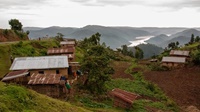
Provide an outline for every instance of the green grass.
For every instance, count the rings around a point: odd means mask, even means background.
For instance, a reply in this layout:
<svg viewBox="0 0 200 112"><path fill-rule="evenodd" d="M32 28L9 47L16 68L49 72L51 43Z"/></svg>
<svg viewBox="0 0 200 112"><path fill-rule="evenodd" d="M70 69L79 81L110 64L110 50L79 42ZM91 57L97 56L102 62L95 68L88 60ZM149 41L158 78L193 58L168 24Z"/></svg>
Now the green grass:
<svg viewBox="0 0 200 112"><path fill-rule="evenodd" d="M133 73L132 70L134 67L138 67L134 60L132 63L134 63L124 72L128 73L132 74L132 75L134 78L134 80L124 79L113 79L110 81L109 81L106 83L108 90L111 90L115 88L119 88L128 91L133 92L142 96L148 96L150 99L136 100L133 105L133 109L129 110L135 112L146 112L146 108L148 107L152 107L158 109L166 111L178 111L178 108L176 104L166 96L162 90L156 85L145 80L144 81L143 75L141 72ZM151 101L152 98L153 99L157 101L155 102Z"/></svg>
<svg viewBox="0 0 200 112"><path fill-rule="evenodd" d="M83 108L72 105L66 102L65 102L51 98L44 95L39 94L31 90L29 90L25 88L10 84L8 85L4 83L0 82L0 112L11 112L9 111L16 112L69 112L87 112L90 110L83 109Z"/></svg>
<svg viewBox="0 0 200 112"><path fill-rule="evenodd" d="M78 62L81 62L82 59L84 55L83 56L84 52L80 47L76 47L75 56L76 58L74 59Z"/></svg>
<svg viewBox="0 0 200 112"><path fill-rule="evenodd" d="M192 50L196 49L199 44L200 46L200 42L196 42L192 44L190 44L179 49L184 50Z"/></svg>
<svg viewBox="0 0 200 112"><path fill-rule="evenodd" d="M9 71L9 68L11 64L10 59L10 52L11 46L7 44L5 45L0 45L0 77L3 77L5 74L6 73Z"/></svg>

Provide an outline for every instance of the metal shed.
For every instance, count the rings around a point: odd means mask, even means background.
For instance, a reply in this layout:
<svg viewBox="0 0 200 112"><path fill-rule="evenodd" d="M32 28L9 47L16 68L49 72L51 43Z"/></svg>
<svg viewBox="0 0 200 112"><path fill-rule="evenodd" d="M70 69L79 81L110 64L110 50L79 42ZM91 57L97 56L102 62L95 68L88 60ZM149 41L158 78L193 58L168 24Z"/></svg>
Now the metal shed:
<svg viewBox="0 0 200 112"><path fill-rule="evenodd" d="M175 50L171 50L170 52L170 56L174 56L183 57L189 57L189 53L191 52L187 51Z"/></svg>
<svg viewBox="0 0 200 112"><path fill-rule="evenodd" d="M14 83L26 85L28 81L28 77L29 73L28 70L22 70L18 71L13 71L6 74L4 78L3 76L3 79L1 81L10 83Z"/></svg>
<svg viewBox="0 0 200 112"><path fill-rule="evenodd" d="M136 99L139 95L129 92L127 92L127 91L116 88L117 89L113 89L110 93L110 95L114 98L114 102L113 105L117 107L121 107L124 108L129 109L131 108L134 101L135 99L136 101Z"/></svg>

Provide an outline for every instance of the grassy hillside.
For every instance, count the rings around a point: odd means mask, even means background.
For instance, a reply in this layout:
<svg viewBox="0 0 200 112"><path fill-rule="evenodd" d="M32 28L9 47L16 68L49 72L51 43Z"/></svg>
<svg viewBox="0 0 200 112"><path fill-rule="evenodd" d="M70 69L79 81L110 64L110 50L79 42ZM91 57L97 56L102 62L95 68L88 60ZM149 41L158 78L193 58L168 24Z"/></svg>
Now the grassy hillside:
<svg viewBox="0 0 200 112"><path fill-rule="evenodd" d="M111 81L107 82L107 87L108 85L109 90L111 90L115 88L119 88L125 90L136 93L140 95L140 98L136 100L133 104L133 109L130 111L137 112L141 112L152 111L151 109L155 110L172 111L178 111L179 109L175 102L166 96L164 92L156 85L152 83L149 82L143 78L143 73L141 72L144 72L146 68L144 68L141 66L137 65L135 61L133 61L131 66L125 70L126 74L131 74L133 78L133 80L127 79L117 78L119 79L112 79ZM135 70L136 68L136 72Z"/></svg>
<svg viewBox="0 0 200 112"><path fill-rule="evenodd" d="M15 112L89 112L89 110L84 109L70 104L66 102L61 101L45 96L37 93L31 90L29 90L23 87L21 87L14 85L8 85L4 83L0 82L0 112L8 112L12 111Z"/></svg>
<svg viewBox="0 0 200 112"><path fill-rule="evenodd" d="M14 58L17 57L34 56L42 56L46 55L47 50L48 48L57 47L59 46L59 43L57 41L53 40L47 40L39 41L34 40L30 41L24 41L16 42L9 44L0 44L0 78L4 76L9 70L10 65L11 65L10 58L11 54Z"/></svg>
<svg viewBox="0 0 200 112"><path fill-rule="evenodd" d="M0 42L16 41L23 40L28 40L28 35L25 33L17 31L5 29L0 29Z"/></svg>
<svg viewBox="0 0 200 112"><path fill-rule="evenodd" d="M126 58L120 54L116 52L111 51L107 49L110 55L112 61L115 61L114 65L117 72L121 74L116 74L117 78L112 78L114 79L108 81L107 84L108 90L115 88L120 88L132 92L139 94L141 98L135 101L132 109L127 111L144 112L153 110L174 111L178 111L178 108L174 102L166 96L158 86L144 80L142 72L146 69L136 64L136 61L131 61L130 57ZM73 108L76 107L67 103L38 94L32 91L19 86L11 85L7 85L3 83L0 83L0 111L51 111L76 111L86 111L81 108ZM0 64L1 68L0 73L1 77L7 72L10 66L10 60L9 58L11 54L13 57L26 56L35 56L46 55L47 48L55 47L59 46L57 41L53 40L45 40L43 41L26 41L0 45L0 51L3 51L0 54ZM75 82L72 86L72 95L66 98L67 101L79 107L83 107L89 110L95 111L106 112L122 112L126 110L120 108L116 108L112 106L112 99L107 93L100 95L92 94L87 91L80 88L78 84L83 84ZM78 47L77 45L76 50L76 60L79 61L81 60L83 56L84 48ZM125 74L131 79L128 79L121 75ZM119 69L123 67L123 69ZM141 70L141 72L137 72ZM116 63L118 64L115 66Z"/></svg>

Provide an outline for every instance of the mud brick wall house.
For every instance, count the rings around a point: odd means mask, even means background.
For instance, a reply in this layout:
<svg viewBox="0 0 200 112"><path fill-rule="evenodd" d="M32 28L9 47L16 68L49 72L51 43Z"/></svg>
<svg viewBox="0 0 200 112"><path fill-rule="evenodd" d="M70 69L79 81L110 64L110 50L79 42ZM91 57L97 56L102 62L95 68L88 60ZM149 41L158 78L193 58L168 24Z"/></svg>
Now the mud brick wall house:
<svg viewBox="0 0 200 112"><path fill-rule="evenodd" d="M173 57L186 57L186 62L189 62L190 60L190 51L186 51L176 50L171 50L169 55Z"/></svg>
<svg viewBox="0 0 200 112"><path fill-rule="evenodd" d="M75 41L71 41L67 40L68 41L61 41L60 44L61 48L75 47L76 43Z"/></svg>
<svg viewBox="0 0 200 112"><path fill-rule="evenodd" d="M113 89L110 93L110 94L114 99L113 105L117 107L121 107L123 108L130 109L132 107L133 103L139 95L129 92L116 88L117 89Z"/></svg>
<svg viewBox="0 0 200 112"><path fill-rule="evenodd" d="M62 89L59 84L60 80L61 74L37 74L33 73L30 78L29 82L28 83L29 88L36 91L36 92L47 95L47 96L54 97L56 98L60 96L62 92Z"/></svg>
<svg viewBox="0 0 200 112"><path fill-rule="evenodd" d="M29 70L22 70L18 71L13 71L6 74L1 81L8 83L15 83L25 85L27 84L29 80L28 79L28 78L30 75L28 71Z"/></svg>
<svg viewBox="0 0 200 112"><path fill-rule="evenodd" d="M15 58L15 59L11 66L10 70L14 71L23 70L28 70L30 74L30 75L34 73L35 74L61 74L67 77L68 77L68 68L69 66L68 61L68 57L66 56L41 56L39 57L25 57Z"/></svg>
<svg viewBox="0 0 200 112"><path fill-rule="evenodd" d="M68 61L70 62L75 60L75 47L69 47L67 48L52 48L48 49L47 54L50 55L64 55L68 57Z"/></svg>
<svg viewBox="0 0 200 112"><path fill-rule="evenodd" d="M183 67L186 63L186 57L163 57L161 62L162 66L173 67Z"/></svg>
<svg viewBox="0 0 200 112"><path fill-rule="evenodd" d="M170 52L170 56L177 57L185 57L189 58L190 56L189 57L190 53L189 51L173 50L171 50Z"/></svg>

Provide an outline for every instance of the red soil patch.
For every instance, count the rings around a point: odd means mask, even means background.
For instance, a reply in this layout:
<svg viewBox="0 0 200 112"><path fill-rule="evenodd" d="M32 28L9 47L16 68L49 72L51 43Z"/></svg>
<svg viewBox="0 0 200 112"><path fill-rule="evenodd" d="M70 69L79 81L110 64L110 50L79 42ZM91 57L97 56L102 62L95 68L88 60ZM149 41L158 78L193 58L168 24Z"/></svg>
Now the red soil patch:
<svg viewBox="0 0 200 112"><path fill-rule="evenodd" d="M200 67L194 67L190 68L186 68L178 69L170 71L154 71L146 72L144 73L145 79L155 83L162 89L163 89L166 94L176 102L180 106L186 106L193 105L200 109Z"/></svg>
<svg viewBox="0 0 200 112"><path fill-rule="evenodd" d="M133 78L130 74L126 74L125 71L131 64L130 62L118 61L114 61L116 62L113 62L111 66L114 68L115 72L112 76L113 79L120 78L127 78L131 80L133 80Z"/></svg>

